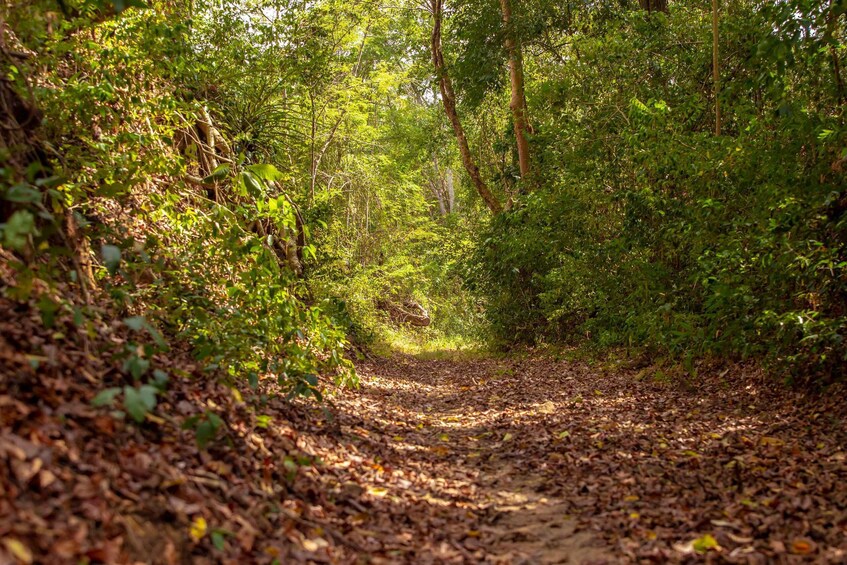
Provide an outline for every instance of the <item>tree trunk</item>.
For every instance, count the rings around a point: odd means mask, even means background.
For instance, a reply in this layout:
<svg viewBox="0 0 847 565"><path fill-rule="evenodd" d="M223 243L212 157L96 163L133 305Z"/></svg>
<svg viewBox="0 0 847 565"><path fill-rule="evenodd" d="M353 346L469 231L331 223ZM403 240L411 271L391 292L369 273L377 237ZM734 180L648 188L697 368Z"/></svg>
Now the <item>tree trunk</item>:
<svg viewBox="0 0 847 565"><path fill-rule="evenodd" d="M668 0L639 0L640 8L649 12L668 12Z"/></svg>
<svg viewBox="0 0 847 565"><path fill-rule="evenodd" d="M720 90L719 53L719 39L718 16L718 0L712 0L712 20L713 42L713 77L715 105L715 136L721 136L721 112L719 96Z"/></svg>
<svg viewBox="0 0 847 565"><path fill-rule="evenodd" d="M508 52L511 88L511 95L510 106L513 117L513 123L518 153L519 166L522 179L527 180L529 176L531 167L529 142L527 136L529 129L526 106L522 53L522 49L512 26L512 19L511 0L500 0L501 9L505 32L505 47Z"/></svg>
<svg viewBox="0 0 847 565"><path fill-rule="evenodd" d="M41 123L42 116L40 110L20 97L11 82L4 76L0 76L0 134L0 150L5 150L8 154L7 163L20 172L24 171L30 163L45 161L42 150L38 145L34 132ZM0 216L0 221L6 221L6 216Z"/></svg>
<svg viewBox="0 0 847 565"><path fill-rule="evenodd" d="M311 87L308 91L310 103L311 126L310 139L310 183L309 187L310 203L314 201L317 179L322 160L332 144L339 128L346 116L348 109L344 108L333 125L327 138L319 150L317 148L317 116L315 106L315 96ZM364 50L371 26L369 22L363 35L356 63L350 73L352 77L359 77L361 70Z"/></svg>
<svg viewBox="0 0 847 565"><path fill-rule="evenodd" d="M448 167L446 171L446 180L447 196L448 208L447 206L448 213L452 213L456 210L455 201L455 193L454 188L453 173L452 168Z"/></svg>
<svg viewBox="0 0 847 565"><path fill-rule="evenodd" d="M445 182L442 176L438 162L437 154L433 154L433 176L431 182L430 180L431 189L438 203L440 216L443 217L448 213L446 201L446 187Z"/></svg>
<svg viewBox="0 0 847 565"><path fill-rule="evenodd" d="M443 0L430 0L434 18L434 25L431 40L432 58L438 80L443 106L453 128L458 144L463 164L469 175L476 189L492 213L497 214L503 210L502 206L483 180L479 170L472 157L465 133L456 110L456 99L452 83L446 70L442 49L441 33Z"/></svg>
<svg viewBox="0 0 847 565"><path fill-rule="evenodd" d="M35 165L38 166L38 177L45 178L52 174L52 167L46 155L45 148L36 132L42 121L42 113L37 107L21 97L11 82L5 76L0 76L0 143L0 149L8 153L4 166L11 168L12 178L16 180L26 178L26 171ZM91 293L96 287L96 281L93 274L90 243L78 225L72 209L65 209L63 213L65 222L58 233L69 250L72 263L77 274L82 296L86 304L91 304ZM10 201L0 200L0 222L5 222L18 208ZM4 51L0 55L0 59L12 60L12 56ZM5 47L0 43L0 50Z"/></svg>

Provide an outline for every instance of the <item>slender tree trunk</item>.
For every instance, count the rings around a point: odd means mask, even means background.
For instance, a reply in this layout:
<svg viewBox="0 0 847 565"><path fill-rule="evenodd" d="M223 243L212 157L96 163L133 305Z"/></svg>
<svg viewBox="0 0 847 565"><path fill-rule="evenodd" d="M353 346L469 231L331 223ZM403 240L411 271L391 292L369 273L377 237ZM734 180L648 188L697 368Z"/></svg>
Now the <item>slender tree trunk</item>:
<svg viewBox="0 0 847 565"><path fill-rule="evenodd" d="M330 147L341 124L348 110L344 109L339 117L334 124L327 138L319 151L316 152L314 139L315 135L316 127L313 122L312 146L310 151L311 155L310 186L310 200L314 201L315 190L317 182L317 177L322 160Z"/></svg>
<svg viewBox="0 0 847 565"><path fill-rule="evenodd" d="M438 162L437 154L433 154L433 176L431 182L430 180L431 189L438 202L440 215L441 217L446 216L448 212L446 207L445 196L446 190L444 180L442 177Z"/></svg>
<svg viewBox="0 0 847 565"><path fill-rule="evenodd" d="M443 0L430 0L434 18L434 25L431 40L432 59L439 85L443 106L453 128L458 143L463 164L469 175L476 189L492 213L497 214L503 210L502 206L484 181L470 151L466 136L457 113L455 93L449 76L446 71L442 48L441 33Z"/></svg>
<svg viewBox="0 0 847 565"><path fill-rule="evenodd" d="M721 112L719 96L720 90L719 55L719 41L718 18L718 0L712 0L712 20L713 42L713 77L715 105L715 136L721 136Z"/></svg>
<svg viewBox="0 0 847 565"><path fill-rule="evenodd" d="M314 200L315 187L316 181L318 164L316 158L316 148L317 120L314 93L310 87L308 93L310 108L310 145L309 149L310 159L310 185L309 190L310 202Z"/></svg>
<svg viewBox="0 0 847 565"><path fill-rule="evenodd" d="M649 12L668 12L668 0L639 0L640 8Z"/></svg>
<svg viewBox="0 0 847 565"><path fill-rule="evenodd" d="M827 31L826 33L830 40L829 47L838 99L839 103L844 103L845 99L845 87L841 72L841 65L839 59L838 51L832 41L837 31L837 15L835 11L835 0L830 0L830 7L827 19Z"/></svg>
<svg viewBox="0 0 847 565"><path fill-rule="evenodd" d="M446 171L446 177L445 175L446 182L448 209L448 213L452 213L456 210L455 201L455 197L453 175L453 169L448 167Z"/></svg>
<svg viewBox="0 0 847 565"><path fill-rule="evenodd" d="M527 135L529 130L526 105L522 54L522 50L512 27L512 19L511 0L500 0L502 16L505 29L505 47L508 52L511 88L511 95L510 106L512 113L521 176L524 180L528 179L531 168L530 148Z"/></svg>
<svg viewBox="0 0 847 565"><path fill-rule="evenodd" d="M336 134L348 111L347 107L343 109L333 125L327 138L319 150L317 148L317 119L315 109L315 103L314 94L310 88L309 95L311 114L310 162L310 202L314 201L318 173L321 165L322 160L334 140ZM370 21L365 30L360 47L356 63L351 72L351 77L358 77L360 73L365 45L369 35L371 24Z"/></svg>

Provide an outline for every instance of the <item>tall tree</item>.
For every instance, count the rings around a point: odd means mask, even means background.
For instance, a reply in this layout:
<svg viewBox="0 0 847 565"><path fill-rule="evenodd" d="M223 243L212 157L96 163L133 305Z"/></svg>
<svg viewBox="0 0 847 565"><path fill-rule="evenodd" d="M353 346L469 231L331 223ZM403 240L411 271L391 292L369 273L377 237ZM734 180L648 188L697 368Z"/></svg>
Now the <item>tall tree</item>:
<svg viewBox="0 0 847 565"><path fill-rule="evenodd" d="M715 110L715 136L721 136L721 112L719 96L720 92L719 50L719 31L718 22L719 24L718 0L712 0L712 21L713 43L713 76L714 88Z"/></svg>
<svg viewBox="0 0 847 565"><path fill-rule="evenodd" d="M471 179L476 189L492 213L497 214L502 211L503 207L484 181L470 151L465 132L457 113L455 92L445 64L442 47L442 34L443 0L431 0L430 5L433 14L434 22L431 38L431 45L432 59L438 81L442 101L446 114L452 125L458 144L463 164Z"/></svg>
<svg viewBox="0 0 847 565"><path fill-rule="evenodd" d="M525 93L522 48L513 24L511 0L500 0L501 9L505 35L505 45L508 55L511 89L510 109L512 113L521 177L525 180L529 177L531 168L530 148L528 138L529 128Z"/></svg>

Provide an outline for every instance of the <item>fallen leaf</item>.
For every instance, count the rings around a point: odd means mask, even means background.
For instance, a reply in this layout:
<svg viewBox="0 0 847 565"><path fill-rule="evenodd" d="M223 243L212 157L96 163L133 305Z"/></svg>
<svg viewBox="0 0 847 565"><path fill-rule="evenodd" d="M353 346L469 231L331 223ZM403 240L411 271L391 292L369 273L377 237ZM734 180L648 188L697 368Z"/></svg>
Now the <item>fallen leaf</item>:
<svg viewBox="0 0 847 565"><path fill-rule="evenodd" d="M736 543L741 544L748 544L753 542L753 538L751 537L739 536L732 533L728 533L727 535L729 539Z"/></svg>
<svg viewBox="0 0 847 565"><path fill-rule="evenodd" d="M191 539L195 542L199 542L205 535L207 531L207 523L204 517L198 516L193 522L190 528L189 532Z"/></svg>
<svg viewBox="0 0 847 565"><path fill-rule="evenodd" d="M815 544L813 541L806 538L798 538L793 541L791 545L790 551L792 554L803 555L808 555L814 552L816 548Z"/></svg>
<svg viewBox="0 0 847 565"><path fill-rule="evenodd" d="M302 544L303 548L310 552L315 552L324 547L328 547L328 542L321 538L315 538L313 539L307 539L303 540Z"/></svg>
<svg viewBox="0 0 847 565"><path fill-rule="evenodd" d="M18 560L26 564L31 564L33 561L33 555L29 548L21 542L14 538L7 537L3 539L4 544L9 552Z"/></svg>
<svg viewBox="0 0 847 565"><path fill-rule="evenodd" d="M388 493L388 489L381 487L368 487L367 492L373 496L378 497L385 497Z"/></svg>
<svg viewBox="0 0 847 565"><path fill-rule="evenodd" d="M778 438L767 436L762 436L759 441L760 445L767 446L781 447L785 442Z"/></svg>
<svg viewBox="0 0 847 565"><path fill-rule="evenodd" d="M551 414L555 413L556 409L556 405L551 401L547 401L538 407L538 412L542 414Z"/></svg>
<svg viewBox="0 0 847 565"><path fill-rule="evenodd" d="M720 546L715 538L709 534L707 534L702 537L692 541L692 548L698 553L704 553L712 549L719 550Z"/></svg>

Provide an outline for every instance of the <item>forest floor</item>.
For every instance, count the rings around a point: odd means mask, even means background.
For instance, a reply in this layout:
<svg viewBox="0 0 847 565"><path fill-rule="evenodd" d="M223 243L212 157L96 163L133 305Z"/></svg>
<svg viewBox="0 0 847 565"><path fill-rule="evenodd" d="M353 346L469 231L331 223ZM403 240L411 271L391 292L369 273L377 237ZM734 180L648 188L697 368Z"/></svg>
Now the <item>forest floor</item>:
<svg viewBox="0 0 847 565"><path fill-rule="evenodd" d="M77 562L100 563L584 563L720 561L745 563L844 562L847 557L847 437L842 387L816 397L783 388L756 370L739 367L705 372L696 382L666 378L650 366L639 370L530 357L422 359L403 355L360 363L361 389L337 392L324 406L283 400L267 382L256 393L246 387L232 388L208 377L184 351L154 361L176 375L154 414L141 426L117 420L89 403L98 391L123 379L115 363L87 348L67 320L46 332L34 313L0 300L0 564ZM210 410L222 416L226 428L205 450L195 446L193 432L180 429L183 419ZM118 323L99 327L100 344L123 345L125 329Z"/></svg>

